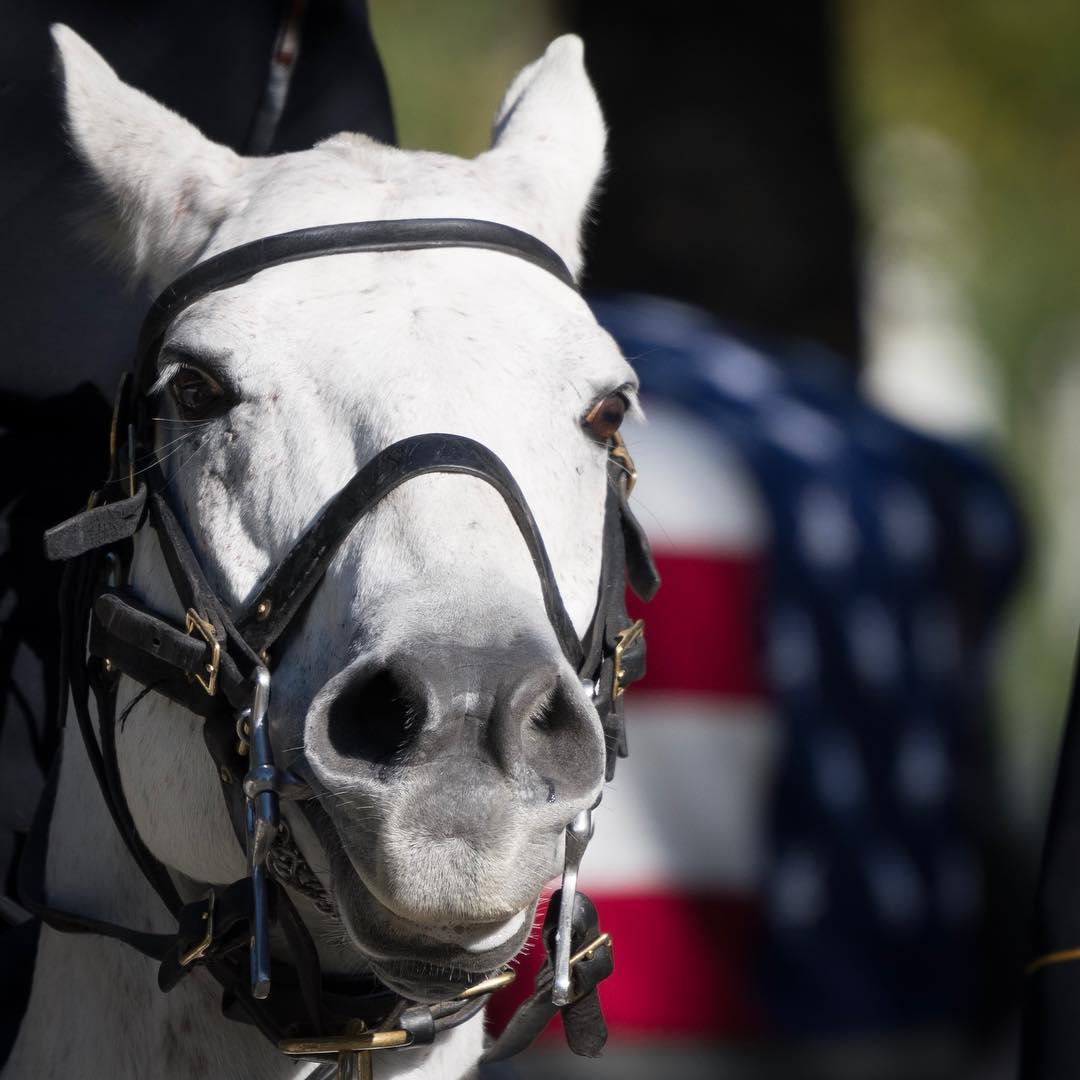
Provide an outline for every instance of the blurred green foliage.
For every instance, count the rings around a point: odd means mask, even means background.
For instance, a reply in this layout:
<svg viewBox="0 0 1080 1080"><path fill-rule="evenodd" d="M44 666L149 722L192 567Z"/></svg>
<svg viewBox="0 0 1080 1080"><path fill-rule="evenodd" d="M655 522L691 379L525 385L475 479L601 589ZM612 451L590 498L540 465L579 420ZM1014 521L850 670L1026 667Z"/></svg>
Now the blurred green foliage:
<svg viewBox="0 0 1080 1080"><path fill-rule="evenodd" d="M1080 359L1080 5L1074 0L848 0L837 9L843 69L837 77L853 159L874 134L890 128L917 126L943 135L960 149L972 167L970 238L974 257L965 263L964 282L980 333L996 368L1002 400L1006 458L1029 517L1034 546L1025 594L1014 612L1002 679L1008 737L1014 742L1038 741L1045 769L1064 711L1074 638L1047 613L1057 587L1045 558L1046 539L1060 513L1077 513L1080 485L1073 489L1070 508L1047 482L1048 414L1065 367ZM1073 576L1080 575L1080 552L1076 552Z"/></svg>
<svg viewBox="0 0 1080 1080"><path fill-rule="evenodd" d="M549 40L559 33L549 3L541 0L474 0L436 3L419 0L369 0L372 25L389 80L400 144L409 149L439 150L471 157L488 147L492 120L502 95L517 71L540 55Z"/></svg>
<svg viewBox="0 0 1080 1080"><path fill-rule="evenodd" d="M1047 326L1077 316L1080 245L1076 227L1080 220L1080 6L1071 0L949 0L948 4L923 0L851 0L841 8L847 79L841 74L842 102L850 119L853 141L888 126L918 124L943 134L965 151L976 168L975 204L981 256L971 282L986 336L1006 368L1012 408L1025 406L1025 391L1040 389L1048 372L1034 370L1029 353Z"/></svg>

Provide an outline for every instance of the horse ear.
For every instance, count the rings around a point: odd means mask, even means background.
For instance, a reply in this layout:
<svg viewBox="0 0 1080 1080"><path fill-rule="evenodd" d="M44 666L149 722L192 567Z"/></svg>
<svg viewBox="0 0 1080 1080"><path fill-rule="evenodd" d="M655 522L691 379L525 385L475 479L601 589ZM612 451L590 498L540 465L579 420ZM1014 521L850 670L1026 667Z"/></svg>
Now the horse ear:
<svg viewBox="0 0 1080 1080"><path fill-rule="evenodd" d="M591 195L603 171L606 131L598 99L585 71L582 40L577 35L564 35L551 43L542 57L519 73L509 87L496 116L489 160L498 166L501 176L522 196L526 209L537 211L536 233L560 254L576 278L581 268L581 228Z"/></svg>
<svg viewBox="0 0 1080 1080"><path fill-rule="evenodd" d="M69 27L55 23L51 32L56 45L68 139L95 184L101 213L90 231L104 241L108 253L128 266L136 277L147 277L155 287L164 284L196 259L238 195L243 160L231 150L208 140L190 123L139 91L123 83L101 56Z"/></svg>

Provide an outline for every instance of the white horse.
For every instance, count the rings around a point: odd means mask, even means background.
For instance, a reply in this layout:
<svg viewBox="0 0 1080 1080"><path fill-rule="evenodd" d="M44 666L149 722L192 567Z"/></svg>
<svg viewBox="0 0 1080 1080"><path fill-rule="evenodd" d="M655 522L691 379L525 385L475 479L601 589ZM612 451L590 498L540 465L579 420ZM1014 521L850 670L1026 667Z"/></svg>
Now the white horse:
<svg viewBox="0 0 1080 1080"><path fill-rule="evenodd" d="M396 490L355 528L311 600L300 632L274 662L274 748L286 761L305 756L334 830L328 840L284 809L297 842L340 913L326 916L300 892L293 897L318 946L323 971L344 975L375 969L396 991L424 1001L444 996L447 971L493 971L522 949L543 885L560 870L566 824L596 800L603 782L604 740L595 710L556 642L527 550L500 497L478 478L432 474ZM239 604L358 466L395 439L429 430L468 435L498 453L517 479L539 523L570 617L583 634L596 604L606 484L606 450L583 420L600 400L634 403L635 375L578 295L535 266L492 252L454 249L335 256L278 267L194 304L170 327L160 358L158 447L173 502L219 596ZM112 253L155 288L214 253L281 231L336 222L438 216L486 218L528 231L553 247L576 275L581 265L580 227L603 161L604 127L576 37L562 37L513 81L496 116L492 148L473 160L389 148L357 134L340 134L302 153L247 159L207 140L186 121L119 80L98 54L68 28L55 28L70 140L98 190ZM295 1077L311 1068L281 1056L255 1029L221 1018L219 986L199 970L168 995L157 991L154 963L116 941L43 929L29 1008L4 1075L9 1080L61 1077ZM138 832L187 900L245 873L196 716L152 693L137 703L117 736L122 785ZM173 932L170 918L126 851L105 809L74 723L68 724L49 840L46 886L51 905L140 929ZM385 1053L375 1063L377 1076L461 1077L474 1069L485 1039L479 1016L426 1047ZM138 534L131 581L145 604L182 623L157 544L148 530ZM380 739L407 743L410 752L376 767ZM122 709L141 688L126 678L119 689ZM386 736L371 727L373 713L393 728Z"/></svg>

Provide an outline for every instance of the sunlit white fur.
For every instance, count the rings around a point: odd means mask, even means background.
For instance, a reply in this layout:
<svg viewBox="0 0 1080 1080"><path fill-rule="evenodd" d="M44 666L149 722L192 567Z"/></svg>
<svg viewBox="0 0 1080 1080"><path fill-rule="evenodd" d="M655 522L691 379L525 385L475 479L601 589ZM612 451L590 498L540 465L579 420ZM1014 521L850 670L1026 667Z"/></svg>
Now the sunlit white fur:
<svg viewBox="0 0 1080 1080"><path fill-rule="evenodd" d="M498 453L519 481L541 527L567 606L581 633L595 605L605 479L603 449L583 435L579 418L595 398L634 381L629 368L576 294L540 269L505 255L459 250L336 256L273 269L189 308L168 332L166 354L211 358L239 389L242 401L225 421L192 429L163 421L159 446L174 498L215 588L228 603L242 600L335 491L382 445L419 431L467 433ZM156 288L208 255L266 234L332 222L428 216L480 217L515 225L547 241L577 273L581 222L603 161L604 127L576 37L562 37L515 79L497 116L492 149L474 160L389 149L359 135L337 135L308 152L249 160L204 139L190 124L119 81L104 61L71 30L53 31L61 58L71 143L100 190L113 252ZM501 500L478 479L438 476L412 481L359 526L334 561L294 642L274 664L272 707L279 755L296 753L306 712L322 686L360 655L386 655L424 634L482 646L525 628L550 637L534 568ZM220 1019L217 986L199 971L170 995L158 993L153 965L120 944L43 932L31 1006L4 1077L283 1077L303 1074L251 1029ZM152 694L134 709L118 742L125 789L139 832L189 895L203 882L230 882L245 872L197 719ZM129 861L99 797L73 724L69 724L50 842L47 891L53 904L140 928L171 931L170 918ZM507 918L556 866L562 821L546 821L551 858L495 866L492 895L459 898L474 919ZM435 1048L384 1055L376 1064L377 1077L467 1075L481 1051L479 1020L440 1040ZM133 578L146 602L175 618L182 616L152 536L141 535ZM357 970L364 959L299 897L329 970ZM298 819L293 829L317 871L326 871L313 838ZM419 867L425 852L406 851L401 865ZM453 866L432 863L452 890ZM121 708L139 688L122 684Z"/></svg>

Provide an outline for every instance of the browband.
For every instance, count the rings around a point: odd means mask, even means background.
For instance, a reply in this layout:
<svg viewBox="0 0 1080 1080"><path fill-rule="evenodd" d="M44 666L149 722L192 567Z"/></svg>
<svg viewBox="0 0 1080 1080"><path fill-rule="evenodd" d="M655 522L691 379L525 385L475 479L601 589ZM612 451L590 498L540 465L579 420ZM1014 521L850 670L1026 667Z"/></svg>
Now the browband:
<svg viewBox="0 0 1080 1080"><path fill-rule="evenodd" d="M541 240L512 226L478 219L462 218L418 218L351 222L305 228L269 236L230 248L201 262L166 287L153 302L142 325L137 349L133 391L139 396L153 382L146 377L145 367L170 323L189 306L213 292L246 282L258 272L288 263L330 255L453 248L482 249L515 256L547 271L568 287L576 290L575 279L560 256Z"/></svg>

